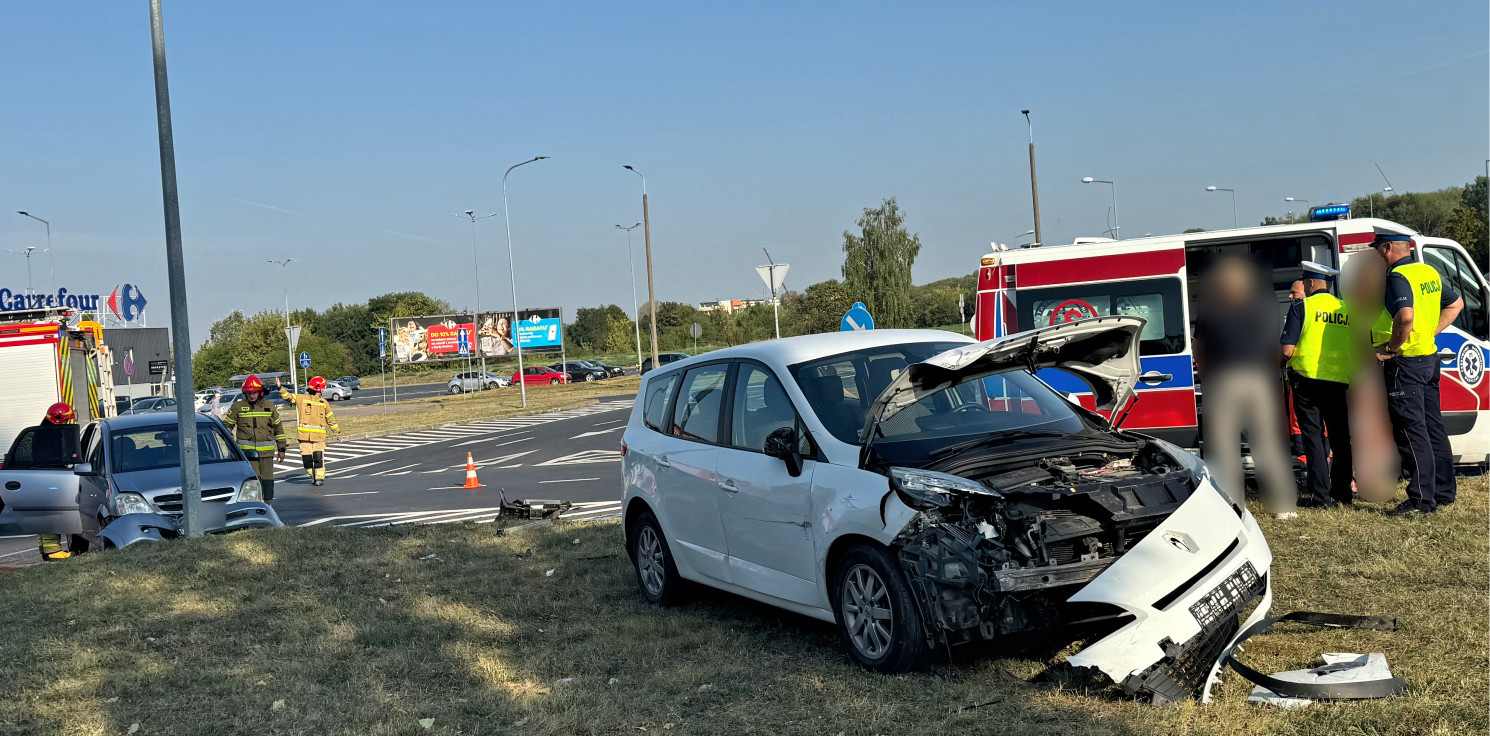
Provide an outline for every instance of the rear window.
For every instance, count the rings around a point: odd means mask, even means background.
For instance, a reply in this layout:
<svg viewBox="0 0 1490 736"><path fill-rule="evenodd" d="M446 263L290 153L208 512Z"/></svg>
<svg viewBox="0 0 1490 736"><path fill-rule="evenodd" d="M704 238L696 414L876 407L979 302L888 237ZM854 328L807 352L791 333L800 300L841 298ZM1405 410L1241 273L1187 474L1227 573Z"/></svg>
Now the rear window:
<svg viewBox="0 0 1490 736"><path fill-rule="evenodd" d="M13 443L4 460L4 467L8 470L43 469L55 469L68 468L79 461L79 429L77 425L41 425L23 430Z"/></svg>
<svg viewBox="0 0 1490 736"><path fill-rule="evenodd" d="M664 426L667 418L667 404L680 375L675 373L664 378L654 378L648 382L643 407L643 424L654 431L665 432Z"/></svg>
<svg viewBox="0 0 1490 736"><path fill-rule="evenodd" d="M1179 280L1175 277L1122 282L1066 285L1046 288L1019 290L1019 325L1022 330L1035 329L1093 317L1118 316L1135 316L1147 320L1141 336L1140 355L1163 355L1183 352L1185 343L1185 329Z"/></svg>

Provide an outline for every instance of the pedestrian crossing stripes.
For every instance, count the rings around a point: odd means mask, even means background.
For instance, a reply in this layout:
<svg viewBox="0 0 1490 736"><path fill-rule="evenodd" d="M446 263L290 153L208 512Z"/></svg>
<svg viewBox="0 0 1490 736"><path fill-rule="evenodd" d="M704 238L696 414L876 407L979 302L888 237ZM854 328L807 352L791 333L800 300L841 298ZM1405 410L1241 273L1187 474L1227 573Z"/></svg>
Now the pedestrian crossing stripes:
<svg viewBox="0 0 1490 736"><path fill-rule="evenodd" d="M454 425L396 435L334 443L328 446L324 456L329 460L345 461L466 438L479 442L481 437L518 430L558 421L595 415L629 408L633 402L630 398L602 402L592 405L542 414L484 420L468 424ZM274 465L278 474L304 473L297 446L292 443L286 453L285 460ZM330 468L327 473L334 474L335 468Z"/></svg>
<svg viewBox="0 0 1490 736"><path fill-rule="evenodd" d="M500 507L480 507L475 508L412 511L377 514L362 514L326 517L299 524L303 527L327 525L341 527L366 528L388 527L406 525L444 524L465 522L490 523L495 521ZM603 520L619 518L621 514L621 501L601 501L575 503L572 510L560 517L565 520Z"/></svg>

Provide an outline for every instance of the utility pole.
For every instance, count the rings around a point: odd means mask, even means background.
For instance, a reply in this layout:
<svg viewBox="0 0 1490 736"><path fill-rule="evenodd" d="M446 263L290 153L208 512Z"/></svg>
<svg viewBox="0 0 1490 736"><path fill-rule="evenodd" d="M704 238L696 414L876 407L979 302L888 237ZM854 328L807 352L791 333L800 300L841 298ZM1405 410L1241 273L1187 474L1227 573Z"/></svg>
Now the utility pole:
<svg viewBox="0 0 1490 736"><path fill-rule="evenodd" d="M186 285L180 223L180 219L161 4L161 0L149 0L152 37L153 64L163 196L169 292L170 296L178 428L180 472L184 530L188 538L202 536L200 472L196 439L196 417L193 402L182 399L194 395Z"/></svg>
<svg viewBox="0 0 1490 736"><path fill-rule="evenodd" d="M647 281L649 297L649 312L651 347L654 369L659 367L660 362L658 349L656 313L658 306L655 295L648 201L645 176L629 164L622 167L642 177L642 199L644 218L645 252L647 272Z"/></svg>
<svg viewBox="0 0 1490 736"><path fill-rule="evenodd" d="M268 260L269 263L281 266L282 270L282 280L284 284L285 310L285 330L291 378L291 393L298 393L298 383L295 353L297 340L292 339L292 332L288 294L287 265L297 259L287 258L282 260Z"/></svg>
<svg viewBox="0 0 1490 736"><path fill-rule="evenodd" d="M638 366L639 368L643 360L641 351L639 305L637 299L637 294L631 243L631 231L642 224L636 223L628 228L618 224L615 228L626 231L627 235L628 269L631 280L631 284L633 295L633 319L635 332Z"/></svg>
<svg viewBox="0 0 1490 736"><path fill-rule="evenodd" d="M1035 243L1031 244L1035 247L1043 245L1037 180L1036 167L1035 146L1033 142L1032 123L1030 119L1030 110L1025 109L1020 112L1025 116L1029 130L1029 147L1030 173L1032 193Z"/></svg>
<svg viewBox="0 0 1490 736"><path fill-rule="evenodd" d="M537 156L532 159L512 166L505 172L502 182L504 214L504 222L506 227L507 249L510 282L513 301L513 321L511 329L518 362L518 378L523 409L527 407L526 392L526 384L519 325L521 318L518 308L518 299L516 291L514 263L511 240L510 217L507 194L507 177L516 168L549 158L545 156Z"/></svg>

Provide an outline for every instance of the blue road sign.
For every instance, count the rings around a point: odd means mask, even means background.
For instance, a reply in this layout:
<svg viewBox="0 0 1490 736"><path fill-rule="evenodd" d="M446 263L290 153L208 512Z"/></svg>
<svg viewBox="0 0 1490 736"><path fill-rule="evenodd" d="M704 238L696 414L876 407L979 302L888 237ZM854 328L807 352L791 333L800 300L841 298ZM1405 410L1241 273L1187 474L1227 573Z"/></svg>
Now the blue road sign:
<svg viewBox="0 0 1490 736"><path fill-rule="evenodd" d="M308 352L301 352L299 358L300 367L307 370L311 365L311 359Z"/></svg>
<svg viewBox="0 0 1490 736"><path fill-rule="evenodd" d="M874 321L866 306L861 302L855 302L852 306L843 316L840 327L840 331L858 331L874 329Z"/></svg>
<svg viewBox="0 0 1490 736"><path fill-rule="evenodd" d="M387 351L387 328L379 328L378 331L379 337L380 359L386 359Z"/></svg>
<svg viewBox="0 0 1490 736"><path fill-rule="evenodd" d="M458 342L458 351L460 355L470 355L471 348L468 331L464 328L459 328L457 332Z"/></svg>

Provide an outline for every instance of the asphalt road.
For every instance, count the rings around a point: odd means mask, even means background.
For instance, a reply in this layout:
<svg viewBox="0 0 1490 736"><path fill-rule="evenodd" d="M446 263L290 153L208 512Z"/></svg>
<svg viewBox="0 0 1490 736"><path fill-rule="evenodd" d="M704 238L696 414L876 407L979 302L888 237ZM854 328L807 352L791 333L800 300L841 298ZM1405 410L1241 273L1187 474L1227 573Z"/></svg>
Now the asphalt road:
<svg viewBox="0 0 1490 736"><path fill-rule="evenodd" d="M327 452L327 483L321 487L311 485L293 445L285 461L277 466L274 507L286 525L323 525L368 526L491 520L495 515L503 491L508 499L550 499L575 501L577 508L565 518L605 518L619 514L621 491L619 442L634 398L630 394L601 398L597 405L551 413L512 417L331 445ZM35 537L0 537L0 565L35 560ZM467 452L474 458L482 488L464 489Z"/></svg>
<svg viewBox="0 0 1490 736"><path fill-rule="evenodd" d="M399 400L423 398L445 395L448 391L446 383L406 386L400 385L397 392ZM337 408L345 406L362 406L380 403L384 398L384 391L379 388L364 388L353 392L352 397L346 400L335 402L332 407ZM393 396L391 386L387 393L387 399L392 402Z"/></svg>

